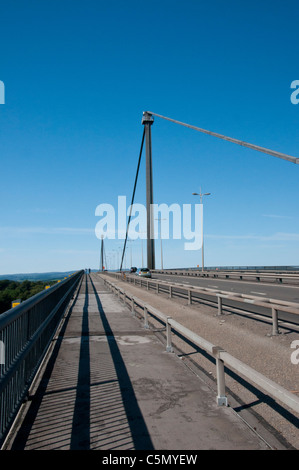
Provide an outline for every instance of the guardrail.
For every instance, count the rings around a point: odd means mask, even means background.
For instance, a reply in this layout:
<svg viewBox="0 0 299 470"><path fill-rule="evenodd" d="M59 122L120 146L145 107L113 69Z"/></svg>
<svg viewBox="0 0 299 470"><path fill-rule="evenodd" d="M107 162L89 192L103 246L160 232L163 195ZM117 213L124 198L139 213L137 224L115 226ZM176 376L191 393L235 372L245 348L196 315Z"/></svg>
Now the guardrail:
<svg viewBox="0 0 299 470"><path fill-rule="evenodd" d="M167 270L154 270L151 272L158 274L179 275L186 276L222 279L243 280L259 282L275 282L285 284L290 284L294 285L299 284L299 274L297 273L263 272L237 271L217 271L207 270L203 271L195 270L173 270L169 269Z"/></svg>
<svg viewBox="0 0 299 470"><path fill-rule="evenodd" d="M44 357L61 319L67 305L76 287L83 275L83 271L79 271L57 283L48 289L35 295L17 306L0 315L0 343L2 347L2 357L0 361L0 444L2 444L29 390L36 373Z"/></svg>
<svg viewBox="0 0 299 470"><path fill-rule="evenodd" d="M152 279L143 279L135 275L127 275L116 273L105 273L118 279L144 287L148 290L152 287L158 295L161 292L167 293L171 299L176 295L188 299L189 306L195 301L207 301L211 303L217 304L217 309L218 315L222 315L224 307L237 310L236 306L229 305L229 300L236 304L240 304L243 313L251 313L248 305L267 309L272 322L272 330L271 334L275 335L279 334L279 326L278 328L279 317L282 312L289 313L295 315L299 315L299 304L297 303L275 299L265 298L239 293L230 293L216 289L204 288L194 286L190 286Z"/></svg>
<svg viewBox="0 0 299 470"><path fill-rule="evenodd" d="M274 382L227 352L220 346L214 345L171 318L137 297L130 294L105 278L102 278L105 284L126 303L130 304L132 314L136 316L136 307L138 307L143 311L144 327L149 329L148 315L152 316L165 325L166 331L166 352L173 352L172 333L175 332L179 334L183 337L208 353L215 359L216 367L217 396L216 401L219 406L228 406L228 399L226 395L225 374L225 367L230 368L239 374L244 378L250 381L273 398L278 400L295 412L299 414L299 398L278 384Z"/></svg>
<svg viewBox="0 0 299 470"><path fill-rule="evenodd" d="M205 266L204 269L206 271L250 271L261 272L265 271L272 272L270 271L277 272L299 272L299 265L289 265L285 266L281 265L282 266ZM175 267L170 268L163 268L165 271L170 270L201 270L202 268L198 266L188 267Z"/></svg>

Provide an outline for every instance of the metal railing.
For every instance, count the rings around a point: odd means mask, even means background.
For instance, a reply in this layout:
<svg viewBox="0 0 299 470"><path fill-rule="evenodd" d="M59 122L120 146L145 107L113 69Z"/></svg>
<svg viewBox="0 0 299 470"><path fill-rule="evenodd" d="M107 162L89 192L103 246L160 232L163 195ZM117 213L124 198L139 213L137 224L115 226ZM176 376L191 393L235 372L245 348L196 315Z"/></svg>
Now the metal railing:
<svg viewBox="0 0 299 470"><path fill-rule="evenodd" d="M233 293L216 289L204 288L193 286L187 286L183 284L171 283L171 282L152 279L145 279L135 275L127 275L116 273L105 273L117 279L132 283L141 287L146 287L147 290L153 289L157 294L162 293L166 293L171 298L178 296L187 299L189 305L195 302L205 302L216 306L218 315L222 315L224 307L232 311L242 311L242 313L256 313L260 315L265 315L263 311L268 312L267 318L271 318L272 326L272 330L271 334L275 335L279 334L279 321L284 313L295 315L299 315L299 305L298 303L268 298L259 297L247 294Z"/></svg>
<svg viewBox="0 0 299 470"><path fill-rule="evenodd" d="M0 360L0 444L2 444L27 394L31 384L55 333L66 307L75 289L83 275L83 271L79 271L57 283L50 288L37 294L15 307L0 315L0 343L2 347L2 356Z"/></svg>
<svg viewBox="0 0 299 470"><path fill-rule="evenodd" d="M105 278L103 278L105 284L121 299L131 307L132 314L136 316L136 307L143 311L144 327L149 328L148 316L150 315L165 325L166 331L166 352L173 352L172 339L173 331L190 342L209 353L215 359L216 369L217 395L216 401L219 406L228 406L228 399L226 395L225 372L225 367L229 368L236 372L262 390L268 395L290 408L294 412L299 413L299 398L283 387L263 375L225 351L221 346L214 345L208 341L182 325L178 322L137 297L132 295Z"/></svg>
<svg viewBox="0 0 299 470"><path fill-rule="evenodd" d="M265 271L282 272L299 272L299 266L295 265L288 265L286 266L205 266L204 269L206 271L250 271L261 272ZM183 268L181 267L165 268L162 270L167 271L175 270L178 271L189 271L187 270L198 271L202 268L198 266L196 267L187 267Z"/></svg>
<svg viewBox="0 0 299 470"><path fill-rule="evenodd" d="M258 282L267 282L298 285L299 283L299 272L274 272L242 270L209 270L201 271L192 269L188 270L181 269L174 269L160 270L156 269L152 273L160 274L177 275L195 277L211 278L216 279L244 280Z"/></svg>

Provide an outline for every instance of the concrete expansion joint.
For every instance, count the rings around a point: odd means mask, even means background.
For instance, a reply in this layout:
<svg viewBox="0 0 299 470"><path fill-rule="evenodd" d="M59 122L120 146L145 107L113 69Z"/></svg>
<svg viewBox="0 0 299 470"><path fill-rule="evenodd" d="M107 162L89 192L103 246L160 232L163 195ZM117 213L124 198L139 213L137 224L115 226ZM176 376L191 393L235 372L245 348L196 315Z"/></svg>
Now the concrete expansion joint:
<svg viewBox="0 0 299 470"><path fill-rule="evenodd" d="M137 336L142 336L153 335L154 331L150 329L141 329L143 330L131 331L122 331L124 330L119 331L115 331L113 332L113 336L128 336L126 335L134 336L139 337Z"/></svg>

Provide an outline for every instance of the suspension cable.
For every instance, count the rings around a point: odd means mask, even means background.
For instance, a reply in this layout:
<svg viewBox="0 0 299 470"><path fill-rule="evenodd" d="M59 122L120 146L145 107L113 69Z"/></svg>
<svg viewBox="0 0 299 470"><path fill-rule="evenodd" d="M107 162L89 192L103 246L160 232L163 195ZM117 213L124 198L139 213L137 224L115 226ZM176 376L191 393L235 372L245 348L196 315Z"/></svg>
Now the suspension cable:
<svg viewBox="0 0 299 470"><path fill-rule="evenodd" d="M134 201L135 194L137 183L140 165L143 147L145 134L145 130L144 128L143 133L141 145L138 162L136 173L135 180L132 197L130 209L130 212L127 225L126 234L124 245L121 262L120 268L120 272L122 269L123 261L126 248L126 246L128 235L129 226L131 219L132 209Z"/></svg>
<svg viewBox="0 0 299 470"><path fill-rule="evenodd" d="M178 124L187 127L201 132L206 134L211 135L224 140L258 151L268 154L272 156L286 160L299 165L299 158L298 158L265 148L252 144L242 141L229 137L210 131L191 125L169 118L152 112L146 111L147 114L156 116L161 118Z"/></svg>

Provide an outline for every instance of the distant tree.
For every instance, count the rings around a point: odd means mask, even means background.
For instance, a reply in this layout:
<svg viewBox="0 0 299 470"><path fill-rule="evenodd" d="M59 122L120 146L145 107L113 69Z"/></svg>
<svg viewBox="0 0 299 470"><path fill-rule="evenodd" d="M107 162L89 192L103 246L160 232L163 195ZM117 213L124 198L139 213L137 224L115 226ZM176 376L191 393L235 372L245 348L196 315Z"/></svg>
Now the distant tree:
<svg viewBox="0 0 299 470"><path fill-rule="evenodd" d="M46 285L52 285L57 281L31 281L27 280L20 282L13 281L9 280L0 280L0 314L5 312L11 308L13 300L20 299L24 301L40 292L44 290Z"/></svg>

